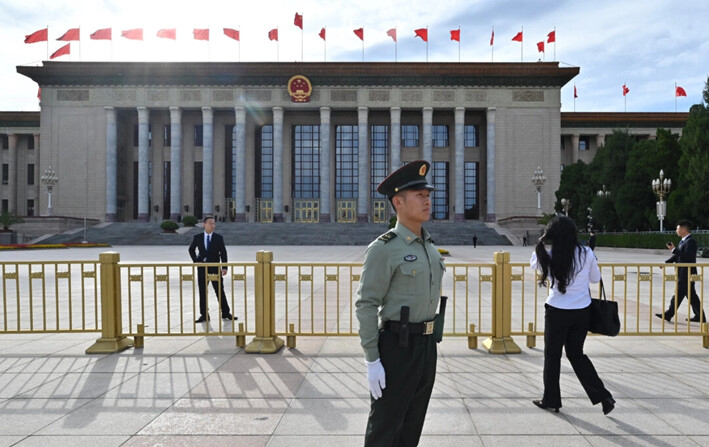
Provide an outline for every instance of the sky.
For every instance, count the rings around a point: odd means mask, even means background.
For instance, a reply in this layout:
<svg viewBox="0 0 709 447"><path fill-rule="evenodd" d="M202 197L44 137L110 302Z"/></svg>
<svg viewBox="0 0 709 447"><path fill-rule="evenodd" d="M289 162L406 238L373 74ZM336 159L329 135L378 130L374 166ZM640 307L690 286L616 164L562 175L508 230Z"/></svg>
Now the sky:
<svg viewBox="0 0 709 447"><path fill-rule="evenodd" d="M580 66L580 74L561 89L561 111L658 112L686 111L700 101L709 73L709 0L625 0L357 0L199 0L0 0L0 111L39 111L36 83L16 72L17 65L37 65L66 43L55 40L71 28L80 27L80 42L71 42L71 54L58 57L55 61L128 61L132 62L165 61L191 62L257 61L362 62L362 43L352 30L364 27L364 62L426 62L426 43L416 37L413 30L428 27L428 62L515 62L558 61L562 67ZM24 44L25 36L48 26L49 42ZM88 35L101 28L113 28L113 41L90 40ZM143 42L121 38L121 31L143 27ZM546 44L546 53L537 52L537 42L546 41L549 32L556 30L556 44ZM158 29L177 28L177 40L156 38ZM209 42L194 40L194 28L210 28ZM227 38L222 31L224 27L240 30L240 42ZM294 25L295 12L303 14L303 31ZM278 27L279 42L268 40L268 31ZM460 28L461 43L450 40L450 31ZM685 90L688 96L675 98L675 82ZM397 44L386 34L390 28L397 28ZM522 44L510 40L521 30L524 37ZM326 26L326 42L317 35ZM625 98L622 93L624 83L630 91ZM494 46L489 44L494 26ZM579 95L574 102L574 84Z"/></svg>

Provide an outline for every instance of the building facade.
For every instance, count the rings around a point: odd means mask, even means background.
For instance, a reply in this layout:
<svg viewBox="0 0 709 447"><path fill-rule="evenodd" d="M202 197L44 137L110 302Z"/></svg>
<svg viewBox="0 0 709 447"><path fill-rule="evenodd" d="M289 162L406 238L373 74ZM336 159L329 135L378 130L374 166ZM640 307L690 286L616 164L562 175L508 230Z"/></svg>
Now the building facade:
<svg viewBox="0 0 709 447"><path fill-rule="evenodd" d="M634 114L560 114L560 89L580 72L576 67L562 68L556 63L146 63L45 62L39 67L19 66L18 72L36 81L43 90L38 128L9 127L11 114L0 114L0 135L15 144L1 155L9 173L0 195L7 206L22 215L47 213L49 196L37 177L51 166L58 179L52 194L53 215L95 218L108 221L157 221L184 216L213 214L224 220L315 222L385 221L391 210L375 188L387 173L404 163L422 158L432 163L433 219L453 221L477 219L490 221L537 214L537 193L529 179L539 166L547 178L541 197L542 210L551 212L563 165L591 157L604 138ZM684 126L679 113L656 118ZM25 176L32 168L34 183L23 193ZM650 127L639 130L645 135L655 135Z"/></svg>

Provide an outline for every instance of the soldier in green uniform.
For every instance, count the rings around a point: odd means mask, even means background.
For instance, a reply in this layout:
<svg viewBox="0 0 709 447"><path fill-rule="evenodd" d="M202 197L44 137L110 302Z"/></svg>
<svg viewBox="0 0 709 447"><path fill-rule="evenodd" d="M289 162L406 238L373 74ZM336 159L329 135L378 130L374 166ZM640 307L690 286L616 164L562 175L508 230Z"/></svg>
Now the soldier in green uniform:
<svg viewBox="0 0 709 447"><path fill-rule="evenodd" d="M425 161L415 161L407 164L388 176L378 187L378 192L388 197L397 215L397 224L393 229L382 235L368 246L361 276L356 305L356 314L360 324L359 335L364 349L371 400L371 405L365 438L365 446L414 446L418 444L435 378L437 355L436 341L433 335L434 323L445 265L429 234L421 225L430 219L431 207L430 191L434 189L425 179L430 165Z"/></svg>

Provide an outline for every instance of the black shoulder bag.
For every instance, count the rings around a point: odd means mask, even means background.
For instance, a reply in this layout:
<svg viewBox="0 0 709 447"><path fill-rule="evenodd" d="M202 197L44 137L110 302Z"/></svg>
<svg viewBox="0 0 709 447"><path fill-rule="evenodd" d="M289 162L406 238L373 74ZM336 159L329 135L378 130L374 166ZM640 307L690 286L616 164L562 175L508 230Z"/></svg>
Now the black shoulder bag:
<svg viewBox="0 0 709 447"><path fill-rule="evenodd" d="M618 307L618 303L614 301L607 301L603 282L601 279L600 284L602 294L600 299L591 298L589 329L589 332L610 336L612 337L618 335L621 326L619 318Z"/></svg>

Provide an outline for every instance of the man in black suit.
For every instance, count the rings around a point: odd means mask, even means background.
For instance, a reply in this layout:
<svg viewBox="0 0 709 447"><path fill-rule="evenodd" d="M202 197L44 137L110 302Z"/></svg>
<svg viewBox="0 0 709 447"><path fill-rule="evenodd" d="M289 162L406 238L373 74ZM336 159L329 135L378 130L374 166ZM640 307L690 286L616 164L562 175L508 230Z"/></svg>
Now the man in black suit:
<svg viewBox="0 0 709 447"><path fill-rule="evenodd" d="M691 224L688 220L683 220L678 223L676 230L677 235L682 238L677 248L672 242L667 242L667 248L672 251L672 256L664 262L669 263L696 263L697 241L691 237ZM675 298L677 309L688 294L688 267L677 267L677 292L670 302L669 309L662 314L655 314L658 317L670 322L675 313ZM694 315L689 321L696 322L707 322L706 317L702 309L700 299L696 292L693 280L690 284L690 302ZM691 267L691 274L697 274L696 267Z"/></svg>
<svg viewBox="0 0 709 447"><path fill-rule="evenodd" d="M206 263L227 262L227 254L222 235L213 232L216 226L215 220L212 216L208 216L203 219L204 227L204 232L195 235L188 251L194 263ZM200 317L194 322L199 323L210 320L207 311L205 267L198 267L198 283L200 298ZM232 318L226 296L221 281L210 281L218 298L221 297L220 307L222 318L230 320L238 318ZM218 271L218 266L207 267L207 273L215 275ZM226 275L228 269L224 266L221 270L221 276Z"/></svg>

